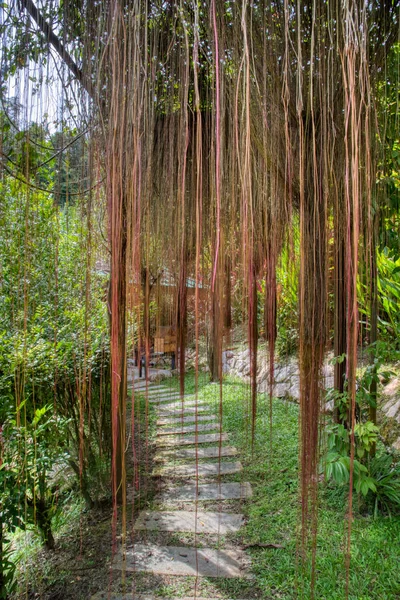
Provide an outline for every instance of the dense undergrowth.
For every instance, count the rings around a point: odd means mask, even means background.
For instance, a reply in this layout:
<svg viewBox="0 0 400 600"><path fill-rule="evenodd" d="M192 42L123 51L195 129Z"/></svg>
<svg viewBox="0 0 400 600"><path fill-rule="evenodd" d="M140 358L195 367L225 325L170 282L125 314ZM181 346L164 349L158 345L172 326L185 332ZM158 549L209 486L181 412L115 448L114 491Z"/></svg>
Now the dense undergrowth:
<svg viewBox="0 0 400 600"><path fill-rule="evenodd" d="M28 598L39 598L43 600L87 600L100 589L107 589L113 579L110 568L113 541L111 484L108 485L108 494L103 496L102 502L98 502L89 507L82 497L81 490L75 484L73 473L68 473L69 484L68 491L59 501L59 505L52 520L52 528L56 547L51 551L45 548L38 528L33 523L22 530L17 528L10 537L10 558L16 569L14 591L9 595L10 600L22 600ZM134 469L133 462L133 450L130 434L127 438L127 448L126 463L127 471L128 521L148 503L154 493L154 483L148 475L152 467L152 456L151 445L147 443L155 425L154 414L150 413L146 422L145 402L143 397L138 397L135 406L135 421L136 431L134 447L138 463ZM118 519L118 529L122 528L122 513L120 508ZM128 400L128 417L131 416L130 404ZM128 530L129 537L132 529L129 525Z"/></svg>

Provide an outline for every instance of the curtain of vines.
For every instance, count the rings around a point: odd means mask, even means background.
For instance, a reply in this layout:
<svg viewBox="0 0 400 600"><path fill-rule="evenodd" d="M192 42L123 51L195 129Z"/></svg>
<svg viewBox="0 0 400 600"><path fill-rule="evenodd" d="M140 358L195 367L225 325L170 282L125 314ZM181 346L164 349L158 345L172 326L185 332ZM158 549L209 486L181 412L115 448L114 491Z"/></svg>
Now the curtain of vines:
<svg viewBox="0 0 400 600"><path fill-rule="evenodd" d="M345 371L336 372L338 388L346 377L351 398L350 423L354 424L358 323L357 276L361 243L373 253L373 209L376 125L374 91L386 54L397 35L398 21L395 3L365 3L352 0L335 1L225 2L114 0L87 3L80 6L84 18L80 20L67 1L62 10L66 43L72 44L72 31L78 36L81 68L75 75L91 97L93 109L93 148L97 148L95 163L104 169L111 268L109 299L111 348L114 524L116 528L119 495L125 503L126 364L128 347L143 346L147 356L150 351L149 307L151 295L151 274L168 271L175 284L174 302L169 321L176 327L181 387L184 393L188 314L187 277L195 278L194 328L197 367L200 337L209 335L211 378L222 379L221 351L229 339L230 318L225 314L232 271L240 282L240 305L250 350L253 433L257 408L256 381L259 332L257 283L265 280L264 333L269 349L270 397L273 393L277 303L276 267L285 243L292 249L293 220L300 218L300 349L301 409L300 413L301 517L301 547L304 552L310 540L315 554L322 367L328 341L329 239L333 239L335 279L335 347L348 355ZM136 338L130 339L126 309L138 311ZM207 329L200 313L200 288L207 291ZM350 540L352 493L351 481L348 519Z"/></svg>

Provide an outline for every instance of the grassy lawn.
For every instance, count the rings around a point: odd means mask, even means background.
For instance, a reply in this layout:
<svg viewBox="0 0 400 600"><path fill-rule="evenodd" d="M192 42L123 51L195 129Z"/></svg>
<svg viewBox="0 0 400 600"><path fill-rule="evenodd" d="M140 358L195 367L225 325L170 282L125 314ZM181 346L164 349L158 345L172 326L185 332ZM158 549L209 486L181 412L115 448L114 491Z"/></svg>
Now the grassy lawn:
<svg viewBox="0 0 400 600"><path fill-rule="evenodd" d="M242 506L247 518L247 524L237 537L240 544L272 544L267 548L249 548L258 590L262 589L264 598L279 598L286 599L310 597L309 574L300 572L297 566L296 554L299 507L298 484L298 418L299 408L296 404L274 399L272 410L273 417L272 454L269 421L269 399L259 394L254 447L251 443L250 395L248 386L232 378L225 378L223 388L223 429L231 434L230 442L240 450L244 471L238 478L252 483L254 498ZM386 600L400 598L400 516L374 517L358 510L359 500L356 496L354 504L355 515L352 530L352 552L350 572L350 599L355 600ZM346 546L346 532L347 488L321 483L319 497L319 523L317 541L317 577L315 595L316 599L341 600L345 597L344 550ZM207 385L207 381L203 376L198 384L203 396L219 406L219 385ZM194 377L188 374L186 392L194 390Z"/></svg>

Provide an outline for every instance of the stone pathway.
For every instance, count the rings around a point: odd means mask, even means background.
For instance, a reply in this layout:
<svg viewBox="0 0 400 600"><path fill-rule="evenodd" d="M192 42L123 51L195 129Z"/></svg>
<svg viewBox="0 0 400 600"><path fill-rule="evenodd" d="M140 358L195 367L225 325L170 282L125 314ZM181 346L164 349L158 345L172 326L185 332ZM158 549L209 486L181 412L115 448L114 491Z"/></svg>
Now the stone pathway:
<svg viewBox="0 0 400 600"><path fill-rule="evenodd" d="M113 570L129 573L146 573L156 576L181 577L210 578L245 579L249 577L249 561L244 552L225 542L220 537L236 531L244 524L243 514L229 511L230 501L250 498L252 494L251 484L221 481L221 477L242 472L243 466L236 458L238 451L227 444L230 435L222 432L218 416L212 414L206 403L191 396L186 396L182 399L179 394L170 393L166 386L145 386L141 383L135 386L135 393L148 393L148 401L152 403L157 413L156 452L153 476L162 478L161 493L155 498L156 510L141 510L134 523L134 531L158 534L162 532L200 534L219 537L212 543L218 547L205 547L202 541L199 545L195 538L186 546L157 543L138 542L117 554L112 563ZM124 600L132 597L132 593L112 594L101 592L93 596L91 600ZM133 596L139 600L154 600L154 596L138 595ZM217 510L207 510L207 503L218 502ZM197 478L207 478L205 483L198 483ZM184 503L184 510L179 510L179 503ZM223 509L223 502L227 502L226 510ZM189 597L180 600L193 600Z"/></svg>

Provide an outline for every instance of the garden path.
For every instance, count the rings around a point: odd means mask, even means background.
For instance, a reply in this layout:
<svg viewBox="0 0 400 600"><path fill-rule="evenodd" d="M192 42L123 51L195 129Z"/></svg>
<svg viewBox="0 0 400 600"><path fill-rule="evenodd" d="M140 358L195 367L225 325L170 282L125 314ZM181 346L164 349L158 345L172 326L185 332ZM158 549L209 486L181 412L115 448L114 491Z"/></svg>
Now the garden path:
<svg viewBox="0 0 400 600"><path fill-rule="evenodd" d="M229 434L223 432L219 417L208 404L199 398L187 395L182 398L164 385L145 385L141 382L134 385L135 392L148 394L149 404L157 411L156 451L152 476L162 479L162 491L156 496L154 510L142 510L136 518L134 526L135 531L156 533L167 532L174 534L188 533L193 535L190 542L185 545L140 542L128 547L117 554L112 564L112 570L129 574L146 573L172 578L193 577L197 580L204 578L249 578L249 563L246 554L224 537L235 532L243 525L244 516L229 509L231 501L247 499L252 495L251 485L247 482L228 481L227 476L242 472L242 465L238 459L236 448L229 445ZM99 592L91 600L154 600L153 596L138 594ZM204 544L204 537L214 542L208 546ZM209 503L213 504L213 511L206 508ZM179 600L193 600L193 596Z"/></svg>

